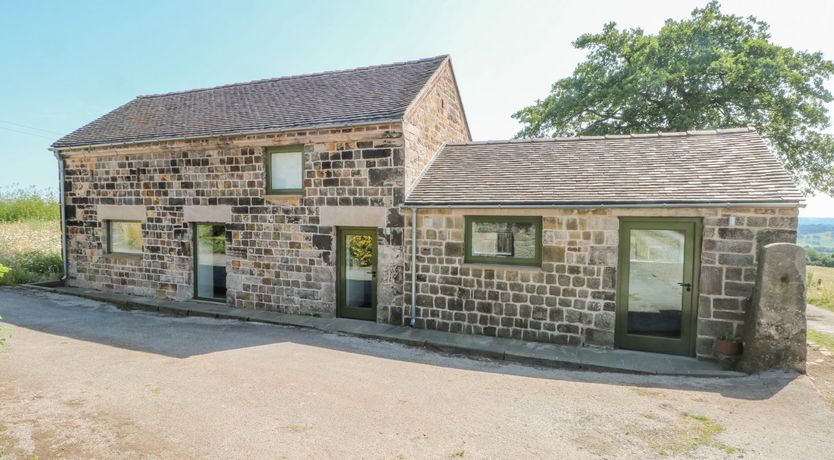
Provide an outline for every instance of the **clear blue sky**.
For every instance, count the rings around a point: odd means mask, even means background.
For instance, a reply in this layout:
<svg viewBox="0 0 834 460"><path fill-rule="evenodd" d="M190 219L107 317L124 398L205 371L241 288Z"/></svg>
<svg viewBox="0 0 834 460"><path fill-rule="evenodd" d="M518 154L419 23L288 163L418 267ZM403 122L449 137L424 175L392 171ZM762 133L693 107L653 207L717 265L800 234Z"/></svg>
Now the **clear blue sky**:
<svg viewBox="0 0 834 460"><path fill-rule="evenodd" d="M57 164L47 148L52 141L139 95L195 88L256 79L393 62L450 53L475 140L509 138L519 130L510 113L546 95L552 82L568 75L583 56L570 43L582 33L599 31L606 21L656 32L666 18L681 18L706 1L502 1L356 1L344 2L309 0L296 2L126 1L0 1L0 188L14 184L56 188ZM800 49L818 50L834 59L833 2L724 1L724 11L745 15L752 14L771 24L775 42ZM834 217L834 199L814 198L802 215Z"/></svg>

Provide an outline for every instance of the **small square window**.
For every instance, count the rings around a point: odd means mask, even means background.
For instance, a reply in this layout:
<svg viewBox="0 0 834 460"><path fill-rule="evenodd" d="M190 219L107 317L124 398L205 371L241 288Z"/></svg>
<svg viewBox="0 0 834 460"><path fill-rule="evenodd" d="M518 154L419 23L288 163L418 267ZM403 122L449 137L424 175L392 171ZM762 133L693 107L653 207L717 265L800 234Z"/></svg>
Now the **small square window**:
<svg viewBox="0 0 834 460"><path fill-rule="evenodd" d="M267 194L299 194L303 192L304 159L303 146L293 146L289 147L271 148L267 150Z"/></svg>
<svg viewBox="0 0 834 460"><path fill-rule="evenodd" d="M541 265L541 218L523 216L515 217L493 216L465 216L465 233L466 247L465 262L472 263L489 263L519 265Z"/></svg>
<svg viewBox="0 0 834 460"><path fill-rule="evenodd" d="M115 254L141 254L143 247L143 238L141 226L141 222L135 221L121 221L111 220L107 222L107 252Z"/></svg>

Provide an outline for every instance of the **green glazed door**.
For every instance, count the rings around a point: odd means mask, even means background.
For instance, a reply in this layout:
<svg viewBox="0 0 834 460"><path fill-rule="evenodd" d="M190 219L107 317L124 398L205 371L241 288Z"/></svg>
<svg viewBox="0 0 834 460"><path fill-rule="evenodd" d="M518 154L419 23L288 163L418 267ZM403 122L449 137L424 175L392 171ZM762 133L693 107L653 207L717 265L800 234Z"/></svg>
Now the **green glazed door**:
<svg viewBox="0 0 834 460"><path fill-rule="evenodd" d="M659 218L655 219L621 218L615 339L617 347L645 351L683 355L694 355L694 340L698 293L698 274L701 224L699 219Z"/></svg>
<svg viewBox="0 0 834 460"><path fill-rule="evenodd" d="M338 252L337 256L338 270L337 303L337 314L341 317L376 321L377 245L377 228L339 228L338 233Z"/></svg>
<svg viewBox="0 0 834 460"><path fill-rule="evenodd" d="M226 301L226 230L224 224L198 223L194 225L194 297L201 300Z"/></svg>

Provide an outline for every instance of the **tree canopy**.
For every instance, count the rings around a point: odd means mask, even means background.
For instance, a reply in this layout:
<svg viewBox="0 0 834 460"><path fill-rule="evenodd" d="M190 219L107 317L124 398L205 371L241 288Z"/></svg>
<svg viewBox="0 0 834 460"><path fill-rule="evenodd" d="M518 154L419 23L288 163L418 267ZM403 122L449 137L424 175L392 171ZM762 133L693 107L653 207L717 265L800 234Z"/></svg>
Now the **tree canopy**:
<svg viewBox="0 0 834 460"><path fill-rule="evenodd" d="M834 192L834 137L824 132L830 121L826 104L832 100L832 94L823 86L834 70L834 64L818 52L799 51L772 43L768 25L754 17L741 17L722 13L718 2L714 1L693 11L690 18L683 20L667 20L656 36L639 29L618 29L615 23L606 23L601 33L581 35L573 44L577 49L588 50L587 59L576 67L572 75L556 82L547 97L512 115L524 125L517 137L596 135L725 128L752 126L763 135L804 192Z"/></svg>

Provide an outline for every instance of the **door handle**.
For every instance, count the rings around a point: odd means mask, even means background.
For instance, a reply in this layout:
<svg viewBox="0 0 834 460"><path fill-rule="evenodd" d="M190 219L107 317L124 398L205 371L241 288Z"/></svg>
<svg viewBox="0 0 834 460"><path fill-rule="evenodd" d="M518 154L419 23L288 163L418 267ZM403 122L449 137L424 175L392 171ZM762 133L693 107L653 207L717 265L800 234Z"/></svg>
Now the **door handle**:
<svg viewBox="0 0 834 460"><path fill-rule="evenodd" d="M373 278L376 278L377 274L377 272L378 271L374 270L370 272Z"/></svg>
<svg viewBox="0 0 834 460"><path fill-rule="evenodd" d="M686 288L687 291L691 291L692 287L692 284L690 283L686 283L680 282L682 283L676 283L680 286Z"/></svg>

